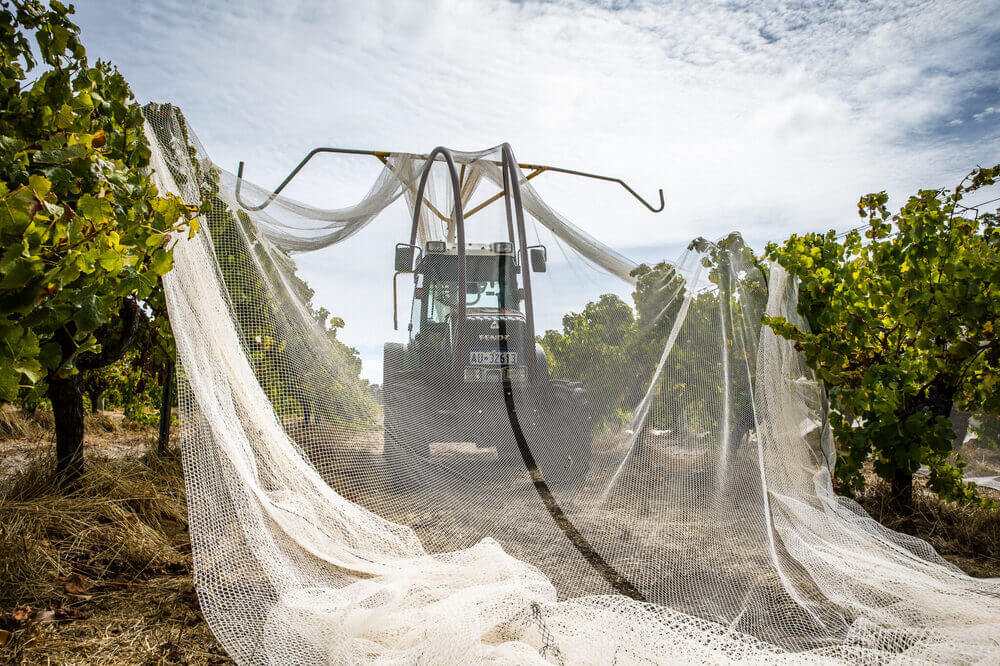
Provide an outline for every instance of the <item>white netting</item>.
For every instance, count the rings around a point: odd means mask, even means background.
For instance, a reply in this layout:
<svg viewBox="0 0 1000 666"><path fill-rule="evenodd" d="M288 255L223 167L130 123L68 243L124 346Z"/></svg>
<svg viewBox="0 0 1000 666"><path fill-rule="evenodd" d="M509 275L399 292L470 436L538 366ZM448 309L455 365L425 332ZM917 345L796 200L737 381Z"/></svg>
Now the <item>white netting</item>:
<svg viewBox="0 0 1000 666"><path fill-rule="evenodd" d="M795 287L779 269L764 275L736 234L718 243L698 242L678 263L639 269L553 212L521 178L527 227L523 236L509 223L503 198L466 219L467 243L515 242L516 250L542 244L548 255L546 272L529 272L524 254L478 246L468 251L466 285L459 285L456 254L426 252L426 240L454 241L457 229L444 162L435 161L419 222L417 271L399 277L401 310L414 301L409 330L393 331L389 309L395 242L407 243L423 159L393 154L371 192L354 208L322 211L279 198L261 212L245 210L234 201L235 177L211 163L175 108L151 105L146 112L157 186L194 202L211 199L200 234L175 246L175 267L164 279L178 351L184 456L197 590L205 616L223 645L240 663L634 663L697 662L999 663L1000 659L1000 581L972 579L941 559L925 542L887 530L832 490L829 471L832 454L823 393L790 346L759 325L763 311L795 319ZM361 359L323 326L287 252L321 249L332 270L385 276L385 319L364 336L385 346L381 399L359 376ZM471 211L503 187L502 152L460 153L462 210ZM347 279L329 302L347 320L360 306ZM357 232L375 220L387 241L374 257ZM243 198L257 205L269 193L245 183Z"/></svg>

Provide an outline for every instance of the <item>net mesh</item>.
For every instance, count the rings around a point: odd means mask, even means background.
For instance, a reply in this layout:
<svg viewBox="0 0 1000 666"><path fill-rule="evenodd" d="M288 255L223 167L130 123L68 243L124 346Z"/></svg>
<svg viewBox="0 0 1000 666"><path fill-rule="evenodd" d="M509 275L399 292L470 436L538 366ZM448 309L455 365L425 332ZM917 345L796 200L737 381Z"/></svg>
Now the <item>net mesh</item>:
<svg viewBox="0 0 1000 666"><path fill-rule="evenodd" d="M698 662L997 663L1000 659L1000 581L971 579L915 538L887 530L831 487L832 446L822 389L789 344L759 325L764 312L797 321L794 285L780 269L761 267L737 234L716 242L697 240L677 262L640 267L578 229L544 203L519 169L504 173L504 149L454 154L465 221L459 222L446 161L393 154L368 194L354 207L323 211L280 197L258 212L237 203L234 176L212 163L174 106L152 104L145 110L157 186L194 203L209 201L198 235L176 242L173 270L163 279L178 353L183 452L196 583L203 613L226 650L241 663L621 663ZM349 275L385 275L384 322L366 324L365 339L384 344L381 391L361 379L359 354L341 341L295 271L290 252L321 251L340 287L327 301L348 322L367 305ZM402 327L394 331L390 310L395 244L409 242L415 206L418 250L398 280ZM241 199L255 206L270 193L243 182ZM463 229L466 243L464 286L455 245ZM385 239L384 251L359 242L368 235ZM523 199L524 230L517 225L516 189ZM467 215L500 190L509 195ZM426 241L444 241L444 252L431 252ZM423 198L419 180L429 170Z"/></svg>

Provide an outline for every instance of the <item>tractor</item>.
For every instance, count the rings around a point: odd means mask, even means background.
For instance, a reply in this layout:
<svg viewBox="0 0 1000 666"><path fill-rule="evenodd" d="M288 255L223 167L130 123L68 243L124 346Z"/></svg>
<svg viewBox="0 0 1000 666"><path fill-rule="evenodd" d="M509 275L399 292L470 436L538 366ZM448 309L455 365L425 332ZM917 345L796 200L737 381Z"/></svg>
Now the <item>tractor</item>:
<svg viewBox="0 0 1000 666"><path fill-rule="evenodd" d="M530 247L528 257L519 257L510 240L460 246L440 240L427 242L422 249L403 242L396 246L395 267L398 275L412 272L414 284L408 344L387 343L384 348L383 392L386 464L396 485L413 486L427 467L431 442L473 442L479 447L495 447L501 459L512 462L521 461L525 448L550 485L579 480L588 472L591 456L592 427L585 388L578 382L550 378L546 353L534 339L532 313L526 290L518 284L519 259L529 261L533 272L546 271L545 247ZM464 255L465 275L460 279L460 255Z"/></svg>
<svg viewBox="0 0 1000 666"><path fill-rule="evenodd" d="M472 442L481 447L494 447L502 460L523 462L536 484L561 485L580 481L589 470L592 453L592 421L585 388L580 383L550 378L546 353L535 340L530 273L546 271L546 247L528 245L520 190L521 176L508 144L502 146L503 201L506 208L507 239L485 244L467 243L459 174L451 151L440 146L428 156L415 199L409 242L396 243L393 282L395 325L398 309L397 277L412 273L413 294L408 344L386 343L383 369L384 461L395 486L415 486L428 476L431 442ZM434 239L417 246L418 228L430 164L439 156L446 164L451 181L454 241Z"/></svg>
<svg viewBox="0 0 1000 666"><path fill-rule="evenodd" d="M546 496L548 486L580 481L590 469L593 424L585 388L580 382L551 378L545 352L535 339L530 273L546 271L546 247L527 245L520 184L548 171L618 183L654 214L664 209L664 194L659 189L659 207L652 205L619 178L545 165L516 163L508 143L499 146L500 159L490 152L457 154L440 146L427 155L408 155L381 151L323 147L312 149L263 202L252 206L241 199L244 163L238 163L235 198L247 212L266 208L315 155L326 153L374 156L395 174L408 192L413 185L398 172L394 156L422 161L417 196L410 198L412 221L409 240L395 245L393 288L394 322L398 329L398 276L412 275L413 291L408 343L385 343L382 396L384 411L384 459L396 487L411 487L428 478L432 442L473 442L479 447L494 447L502 459L525 466L540 494ZM507 239L488 243L466 243L462 192L471 162L478 161L501 169L503 190L470 211L468 216L501 199L506 207ZM443 161L447 167L453 201L448 218L424 197L431 166ZM424 205L449 226L446 239L417 237ZM597 263L608 254L598 248ZM546 505L556 506L550 493ZM462 161L461 175L455 161Z"/></svg>

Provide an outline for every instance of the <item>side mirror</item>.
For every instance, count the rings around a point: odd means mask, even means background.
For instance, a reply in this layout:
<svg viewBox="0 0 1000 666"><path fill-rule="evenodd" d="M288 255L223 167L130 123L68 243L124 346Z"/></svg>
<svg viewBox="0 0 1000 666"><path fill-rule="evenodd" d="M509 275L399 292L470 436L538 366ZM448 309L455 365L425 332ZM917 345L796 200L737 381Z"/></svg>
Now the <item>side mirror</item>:
<svg viewBox="0 0 1000 666"><path fill-rule="evenodd" d="M546 272L546 251L544 247L540 246L529 248L529 255L531 268L533 272Z"/></svg>
<svg viewBox="0 0 1000 666"><path fill-rule="evenodd" d="M404 244L398 244L395 249L395 271L413 271L414 250L413 246Z"/></svg>

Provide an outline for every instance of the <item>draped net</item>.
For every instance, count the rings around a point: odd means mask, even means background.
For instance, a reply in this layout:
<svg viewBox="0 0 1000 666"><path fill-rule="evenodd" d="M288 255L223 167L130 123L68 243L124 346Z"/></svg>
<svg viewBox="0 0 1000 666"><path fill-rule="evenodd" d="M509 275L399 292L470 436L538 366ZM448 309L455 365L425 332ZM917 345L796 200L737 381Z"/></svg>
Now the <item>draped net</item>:
<svg viewBox="0 0 1000 666"><path fill-rule="evenodd" d="M207 199L199 233L174 245L175 268L163 279L178 352L182 443L197 591L204 616L228 653L244 664L383 663L991 663L1000 663L1000 580L975 580L948 563L921 540L885 529L830 486L833 452L822 389L789 344L759 325L764 311L797 321L795 284L777 267L761 267L736 233L716 243L698 239L677 262L638 267L549 208L518 170L529 244L545 246L547 270L530 273L535 347L526 342L496 368L473 368L473 382L461 366L494 352L462 347L459 331L489 347L527 326L523 293L501 300L508 263L521 290L527 257L470 259L469 288L430 273L398 275L402 326L394 331L390 311L394 245L408 242L423 158L392 154L369 193L349 209L321 210L279 197L258 213L236 202L234 176L212 163L176 108L152 104L145 110L156 185L195 204ZM319 250L336 276L364 275L384 285L384 320L365 323L364 337L376 347L386 341L381 392L360 378L361 360L325 324L289 253ZM455 241L456 217L444 161L434 161L418 223L420 258L432 265L427 240ZM503 188L502 152L456 153L466 213ZM490 243L510 239L503 198L464 220L468 243ZM361 311L359 285L344 277L327 300L338 317ZM244 182L242 200L257 205L269 192ZM467 322L456 322L456 299L465 295ZM525 366L527 375L502 379L506 367Z"/></svg>

